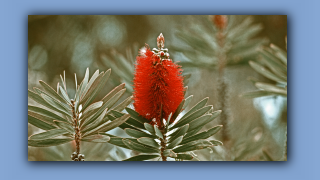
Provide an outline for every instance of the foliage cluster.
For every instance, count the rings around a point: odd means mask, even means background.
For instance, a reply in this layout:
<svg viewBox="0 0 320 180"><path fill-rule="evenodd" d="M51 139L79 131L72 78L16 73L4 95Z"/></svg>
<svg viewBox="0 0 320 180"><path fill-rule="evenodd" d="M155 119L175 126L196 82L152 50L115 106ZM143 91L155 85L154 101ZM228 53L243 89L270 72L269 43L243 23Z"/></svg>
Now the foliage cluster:
<svg viewBox="0 0 320 180"><path fill-rule="evenodd" d="M108 53L100 55L102 66L110 69L104 72L95 71L90 78L88 67L81 83L75 75L75 88L67 87L65 72L60 78L61 82L54 88L43 81L38 81L42 88L35 87L33 91L28 90L29 103L28 108L28 123L41 131L28 137L28 147L42 149L47 147L54 148L39 152L48 154L50 160L71 160L77 161L92 160L140 161L149 160L174 160L178 161L211 159L212 160L270 160L286 160L286 140L284 147L284 158L275 157L265 147L275 133L267 128L260 129L253 125L246 125L239 128L232 118L238 117L231 108L230 90L236 85L229 83L226 72L229 67L250 65L252 69L267 79L262 82L256 78L248 78L259 91L243 93L241 97L253 98L266 97L287 97L287 52L273 44L267 47L268 40L257 36L263 29L262 24L254 24L253 18L249 16L240 20L235 16L229 15L217 20L217 16L192 16L191 20L194 25L187 28L181 27L174 34L178 44L174 42L168 45L171 52L182 54L179 65L190 70L201 70L213 72L218 72L216 90L219 97L215 100L217 104L207 105L209 98L205 98L190 106L193 95L186 95L191 74L184 74L185 97L175 111L171 113L167 119L160 117L164 127L157 126L139 114L132 105L133 101L133 86L135 60L139 47L136 43L126 49L126 56L114 49ZM195 151L201 151L203 155L197 157ZM106 83L109 93L104 93ZM265 136L258 137L262 131ZM209 84L216 81L205 81ZM131 153L128 158L128 149ZM73 99L69 94L74 94ZM194 95L199 96L198 91Z"/></svg>

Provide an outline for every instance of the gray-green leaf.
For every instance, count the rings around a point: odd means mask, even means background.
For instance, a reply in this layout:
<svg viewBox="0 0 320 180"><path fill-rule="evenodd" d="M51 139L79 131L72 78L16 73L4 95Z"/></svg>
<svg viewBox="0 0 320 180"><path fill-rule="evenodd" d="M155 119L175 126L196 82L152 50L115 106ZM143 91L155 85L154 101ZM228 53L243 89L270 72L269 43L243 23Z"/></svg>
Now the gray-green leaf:
<svg viewBox="0 0 320 180"><path fill-rule="evenodd" d="M71 108L68 108L61 103L45 94L41 94L41 96L44 100L58 111L66 115L71 116Z"/></svg>
<svg viewBox="0 0 320 180"><path fill-rule="evenodd" d="M94 74L92 76L88 83L87 82L86 86L83 86L84 90L83 90L81 95L80 98L80 102L83 102L83 99L84 97L87 93L89 89L95 80L100 74L99 75L99 70L96 70Z"/></svg>
<svg viewBox="0 0 320 180"><path fill-rule="evenodd" d="M155 124L154 127L155 133L159 138L163 139L163 136L161 132Z"/></svg>
<svg viewBox="0 0 320 180"><path fill-rule="evenodd" d="M182 126L198 118L206 113L211 109L212 109L212 106L207 106L197 110L193 113L188 116L184 116L171 128L174 128Z"/></svg>
<svg viewBox="0 0 320 180"><path fill-rule="evenodd" d="M128 119L129 119L130 115L128 114L123 115L122 117L118 118L111 122L107 122L99 126L94 129L87 132L83 135L84 137L93 133L100 132L106 132L115 128L122 124Z"/></svg>
<svg viewBox="0 0 320 180"><path fill-rule="evenodd" d="M163 151L163 155L167 157L176 158L177 156L177 154L171 150L169 149L167 149Z"/></svg>
<svg viewBox="0 0 320 180"><path fill-rule="evenodd" d="M142 129L145 129L144 125L135 119L131 117L126 121L126 125L127 123L128 125ZM112 114L114 114L117 118L122 116L125 114L117 111L111 110Z"/></svg>
<svg viewBox="0 0 320 180"><path fill-rule="evenodd" d="M125 87L125 83L124 83L120 84L120 85L116 87L107 94L102 100L104 103L110 100L111 96L112 97L121 90Z"/></svg>
<svg viewBox="0 0 320 180"><path fill-rule="evenodd" d="M40 80L39 82L40 84L44 89L46 93L49 93L47 94L62 102L67 103L69 102L67 101L60 96L55 90L46 83L44 81Z"/></svg>
<svg viewBox="0 0 320 180"><path fill-rule="evenodd" d="M70 98L69 97L63 88L60 86L60 91L62 95L65 100L63 101L66 101L70 106L72 104Z"/></svg>
<svg viewBox="0 0 320 180"><path fill-rule="evenodd" d="M144 132L128 128L124 129L125 131L128 135L133 137L136 138L144 137L155 138L155 136L148 134Z"/></svg>
<svg viewBox="0 0 320 180"><path fill-rule="evenodd" d="M175 120L183 109L182 109L184 105L186 100L184 99L179 105L178 107L172 116L172 120Z"/></svg>
<svg viewBox="0 0 320 180"><path fill-rule="evenodd" d="M222 127L222 125L217 125L219 126L216 126L206 131L202 132L190 137L183 139L183 141L179 144L185 144L189 142L201 139L206 139L212 136L218 132Z"/></svg>
<svg viewBox="0 0 320 180"><path fill-rule="evenodd" d="M180 144L183 138L183 136L179 136L179 137L172 141L167 147L167 149L171 149L175 147Z"/></svg>
<svg viewBox="0 0 320 180"><path fill-rule="evenodd" d="M131 96L129 97L115 107L112 109L116 111L121 111L130 104L131 104L131 103L133 100L133 96Z"/></svg>
<svg viewBox="0 0 320 180"><path fill-rule="evenodd" d="M141 116L135 111L134 110L129 108L125 108L127 112L131 115L131 117L137 120L142 123L148 123L148 120Z"/></svg>
<svg viewBox="0 0 320 180"><path fill-rule="evenodd" d="M283 95L286 96L287 96L287 89L283 88L281 88L277 86L271 84L258 82L255 85L256 87L264 90L270 92Z"/></svg>
<svg viewBox="0 0 320 180"><path fill-rule="evenodd" d="M83 112L83 116L84 115L93 110L101 107L103 103L102 101L97 101L99 102L96 102L87 107Z"/></svg>
<svg viewBox="0 0 320 180"><path fill-rule="evenodd" d="M37 140L28 140L28 146L39 147L44 147L55 146L69 142L73 140L74 139L68 138L64 138L66 139L53 139Z"/></svg>
<svg viewBox="0 0 320 180"><path fill-rule="evenodd" d="M91 123L87 124L86 126L82 126L81 128L81 132L87 132L87 131L95 128L103 123L103 119L105 116L108 109L106 108L101 114L98 118Z"/></svg>
<svg viewBox="0 0 320 180"><path fill-rule="evenodd" d="M180 136L184 136L187 131L188 131L189 125L190 124L187 124L183 126L178 129L173 133L172 132L171 137L169 141L170 142L171 142Z"/></svg>
<svg viewBox="0 0 320 180"><path fill-rule="evenodd" d="M54 120L54 123L59 127L67 131L72 134L76 133L75 132L73 127L71 127L73 126L69 124L64 122Z"/></svg>
<svg viewBox="0 0 320 180"><path fill-rule="evenodd" d="M193 95L191 95L185 99L185 102L182 108L182 110L186 109L186 108L189 104L191 101L193 97Z"/></svg>
<svg viewBox="0 0 320 180"><path fill-rule="evenodd" d="M177 155L176 159L187 160L192 160L193 158L193 156L189 154L177 154Z"/></svg>
<svg viewBox="0 0 320 180"><path fill-rule="evenodd" d="M153 138L146 137L142 137L136 140L142 144L150 146L157 148L161 147L160 146Z"/></svg>
<svg viewBox="0 0 320 180"><path fill-rule="evenodd" d="M84 104L84 108L85 108L90 105L91 101L92 102L102 89L106 83L110 75L111 71L111 69L110 69L106 71L100 79L100 75L92 85L88 91L86 96L83 98L85 102Z"/></svg>
<svg viewBox="0 0 320 180"><path fill-rule="evenodd" d="M43 105L51 109L53 108L50 104L45 101L40 95L28 89L28 98L30 98L35 101L42 105Z"/></svg>
<svg viewBox="0 0 320 180"><path fill-rule="evenodd" d="M144 123L144 125L145 129L151 133L151 134L155 135L155 131L153 127L153 126L148 123Z"/></svg>
<svg viewBox="0 0 320 180"><path fill-rule="evenodd" d="M253 61L250 61L249 63L252 68L262 75L268 78L277 82L280 82L285 83L287 82L280 77L274 74L267 69L261 65Z"/></svg>
<svg viewBox="0 0 320 180"><path fill-rule="evenodd" d="M219 110L214 112L213 111L212 115L205 115L198 118L194 120L189 123L189 127L188 132L189 132L199 127L201 127L215 119L221 112L221 110Z"/></svg>
<svg viewBox="0 0 320 180"><path fill-rule="evenodd" d="M125 145L129 147L130 147L130 149L140 152L145 153L159 153L159 150L155 148L148 147L138 143L136 143L128 139L124 139L122 140Z"/></svg>
<svg viewBox="0 0 320 180"><path fill-rule="evenodd" d="M34 117L30 115L28 115L28 123L29 123L41 129L46 130L55 129L56 127L45 122Z"/></svg>
<svg viewBox="0 0 320 180"><path fill-rule="evenodd" d="M124 161L143 161L153 159L158 157L161 155L136 155L138 156L134 156L130 158L123 160Z"/></svg>
<svg viewBox="0 0 320 180"><path fill-rule="evenodd" d="M51 119L52 123L54 119L63 121L67 122L67 120L61 115L59 115L55 113L39 107L35 106L28 105L28 112L30 111L41 115L44 116L45 116Z"/></svg>
<svg viewBox="0 0 320 180"><path fill-rule="evenodd" d="M191 151L203 149L205 149L205 148L213 146L214 145L210 142L206 140L197 140L199 141L195 141L185 144L174 149L172 150L176 153L186 152Z"/></svg>
<svg viewBox="0 0 320 180"><path fill-rule="evenodd" d="M35 134L29 137L30 140L41 140L53 138L61 135L66 134L69 132L63 129L52 129L54 130L50 130L42 133Z"/></svg>
<svg viewBox="0 0 320 180"><path fill-rule="evenodd" d="M213 144L215 146L223 145L224 144L220 141L216 140L210 140L209 142Z"/></svg>
<svg viewBox="0 0 320 180"><path fill-rule="evenodd" d="M205 106L209 98L208 96L207 98L205 98L199 102L186 113L186 114L181 118L189 116L191 114L201 108Z"/></svg>
<svg viewBox="0 0 320 180"><path fill-rule="evenodd" d="M105 143L109 141L110 139L110 137L106 135L94 134L96 135L92 135L82 138L81 137L81 141L91 142L98 143Z"/></svg>

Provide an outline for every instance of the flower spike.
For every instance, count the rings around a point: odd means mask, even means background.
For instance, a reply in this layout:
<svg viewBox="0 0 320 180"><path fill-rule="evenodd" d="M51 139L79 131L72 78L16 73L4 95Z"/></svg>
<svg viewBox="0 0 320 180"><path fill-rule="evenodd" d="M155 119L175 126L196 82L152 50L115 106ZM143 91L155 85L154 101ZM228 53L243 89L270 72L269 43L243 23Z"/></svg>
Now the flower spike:
<svg viewBox="0 0 320 180"><path fill-rule="evenodd" d="M145 51L139 51L142 52L146 52L143 55L137 56L136 60L133 84L134 82L134 106L136 111L142 116L149 120L151 124L156 124L159 128L163 128L162 117L167 120L170 113L174 113L184 97L184 91L182 71L181 67L172 61L169 57L168 49L164 49L164 37L161 32L157 39L157 44L158 48L153 48L152 52L148 46L145 47ZM155 121L151 120L155 119Z"/></svg>

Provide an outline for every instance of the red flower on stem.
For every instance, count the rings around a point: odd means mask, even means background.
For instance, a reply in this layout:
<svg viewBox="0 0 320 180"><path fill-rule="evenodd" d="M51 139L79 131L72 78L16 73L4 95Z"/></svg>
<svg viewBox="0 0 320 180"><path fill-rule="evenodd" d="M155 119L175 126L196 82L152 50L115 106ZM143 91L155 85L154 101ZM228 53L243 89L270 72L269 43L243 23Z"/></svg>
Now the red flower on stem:
<svg viewBox="0 0 320 180"><path fill-rule="evenodd" d="M136 111L142 116L149 120L152 125L156 123L158 127L162 128L163 124L161 120L162 116L166 121L170 113L174 113L184 97L184 91L182 71L181 66L174 63L169 59L169 55L164 47L164 38L161 33L157 40L158 49L155 48L151 51L147 45L143 51L140 51L140 55L136 59L134 79L133 81L134 85L134 106Z"/></svg>

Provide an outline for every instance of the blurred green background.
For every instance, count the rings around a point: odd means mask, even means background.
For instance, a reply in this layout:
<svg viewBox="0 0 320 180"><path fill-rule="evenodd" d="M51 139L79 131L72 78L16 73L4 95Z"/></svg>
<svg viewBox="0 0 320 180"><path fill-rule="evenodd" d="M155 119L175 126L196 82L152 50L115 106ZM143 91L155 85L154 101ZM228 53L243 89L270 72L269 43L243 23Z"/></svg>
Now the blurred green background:
<svg viewBox="0 0 320 180"><path fill-rule="evenodd" d="M124 98L131 96L130 77L120 77L133 72L133 61L138 54L138 50L147 44L152 48L156 46L156 38L162 32L166 40L165 47L169 49L170 56L175 62L179 61L183 62L187 60L183 53L170 50L180 46L187 46L177 37L177 33L196 26L204 27L203 21L194 21L195 16L183 15L105 15L93 16L83 15L62 16L30 15L28 19L28 89L35 87L41 88L38 81L43 80L53 87L56 87L61 75L65 70L68 92L70 96L74 96L74 72L80 81L84 76L85 70L89 66L91 76L96 69L104 71L112 67L112 74L104 90L108 92L122 82L126 82L128 90ZM229 127L231 147L230 151L233 160L251 160L255 161L264 160L282 160L285 149L287 120L287 98L279 96L272 96L250 99L239 97L244 93L258 89L246 78L250 76L266 82L270 81L257 73L246 63L234 66L226 67L225 74L230 87L230 103L231 117ZM189 107L191 107L205 97L209 97L209 103L217 110L217 70L194 68L186 68L184 72L192 74L189 80L187 95L195 95ZM286 46L285 39L287 35L287 17L280 15L268 15L266 16L253 16L253 24L261 24L263 28L254 38L266 38L268 42L276 45L285 50ZM82 143L82 148L87 160L123 160L135 153L128 150L115 147L109 144L98 144ZM28 160L37 161L71 160L69 156L74 150L73 144L66 144L55 147L39 148L28 147ZM194 152L200 160L224 160L225 147L212 148ZM124 68L117 62L119 57L128 60L129 70ZM28 125L28 136L41 131L35 127ZM119 128L112 132L120 136L127 136ZM210 126L220 124L218 119L214 124L210 124L203 128L208 130ZM240 22L248 16L237 16L236 20ZM210 16L197 16L197 18L207 19L210 24ZM219 141L220 132L214 137ZM35 103L29 99L30 104Z"/></svg>

